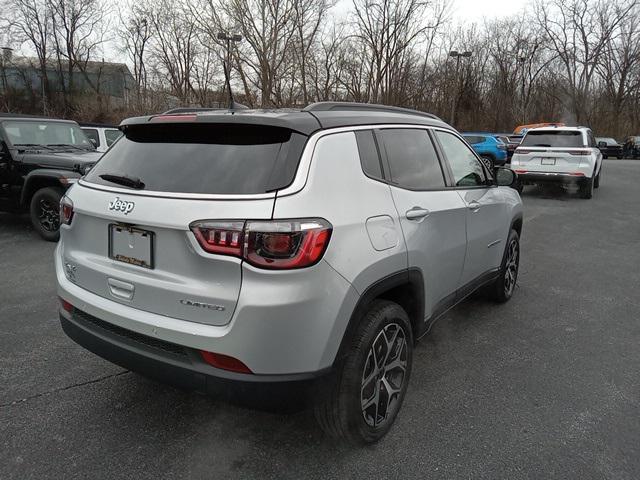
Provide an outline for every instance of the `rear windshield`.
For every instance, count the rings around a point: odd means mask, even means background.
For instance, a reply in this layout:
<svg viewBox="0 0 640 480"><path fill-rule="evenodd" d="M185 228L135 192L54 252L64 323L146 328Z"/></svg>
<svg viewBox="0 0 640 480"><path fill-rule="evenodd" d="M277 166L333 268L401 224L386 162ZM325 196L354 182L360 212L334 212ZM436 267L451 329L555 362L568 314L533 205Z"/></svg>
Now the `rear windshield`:
<svg viewBox="0 0 640 480"><path fill-rule="evenodd" d="M470 144L477 144L482 143L485 141L485 137L481 136L468 135L464 135L465 140Z"/></svg>
<svg viewBox="0 0 640 480"><path fill-rule="evenodd" d="M307 136L283 128L266 126L239 125L200 124L184 124L134 125L127 127L125 134L101 159L87 175L86 180L97 184L128 188L125 182L111 181L117 176L136 180L136 189L177 193L230 194L257 194L281 189L292 183Z"/></svg>
<svg viewBox="0 0 640 480"><path fill-rule="evenodd" d="M557 131L531 131L527 133L521 144L523 146L558 147L584 147L586 146L583 140L582 132L576 131L559 130Z"/></svg>

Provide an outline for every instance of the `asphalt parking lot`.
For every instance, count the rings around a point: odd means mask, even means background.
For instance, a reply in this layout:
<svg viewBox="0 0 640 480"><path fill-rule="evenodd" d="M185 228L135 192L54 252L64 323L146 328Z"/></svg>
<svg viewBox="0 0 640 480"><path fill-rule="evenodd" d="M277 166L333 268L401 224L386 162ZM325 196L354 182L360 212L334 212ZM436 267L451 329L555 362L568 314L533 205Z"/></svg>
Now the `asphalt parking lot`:
<svg viewBox="0 0 640 480"><path fill-rule="evenodd" d="M78 347L63 334L58 322L52 258L54 246L38 239L27 218L0 214L0 479L54 478L58 479L301 478L507 478L636 479L640 477L640 183L640 162L609 160L605 161L602 185L591 201L551 189L526 188L523 195L525 214L519 287L512 301L500 307L474 297L447 314L417 346L413 373L405 404L391 433L375 447L357 448L324 437L310 412L282 415L254 412L156 383L119 368Z"/></svg>

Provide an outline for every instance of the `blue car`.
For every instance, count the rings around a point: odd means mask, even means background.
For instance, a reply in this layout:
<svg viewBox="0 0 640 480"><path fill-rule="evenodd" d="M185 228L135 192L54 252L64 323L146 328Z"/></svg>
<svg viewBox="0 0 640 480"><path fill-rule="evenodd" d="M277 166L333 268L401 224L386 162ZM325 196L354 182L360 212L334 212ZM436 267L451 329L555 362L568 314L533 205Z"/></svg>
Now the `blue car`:
<svg viewBox="0 0 640 480"><path fill-rule="evenodd" d="M462 134L465 139L476 152L485 162L489 166L503 166L507 161L508 156L507 151L507 145L501 140L491 134L483 133L464 133Z"/></svg>

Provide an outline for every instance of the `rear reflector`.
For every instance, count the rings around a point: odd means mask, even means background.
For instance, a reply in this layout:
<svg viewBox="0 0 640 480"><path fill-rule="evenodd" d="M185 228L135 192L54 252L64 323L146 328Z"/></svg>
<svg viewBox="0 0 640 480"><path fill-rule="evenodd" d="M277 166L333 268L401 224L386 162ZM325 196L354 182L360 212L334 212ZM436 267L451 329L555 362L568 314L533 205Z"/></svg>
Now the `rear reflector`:
<svg viewBox="0 0 640 480"><path fill-rule="evenodd" d="M246 373L250 374L253 373L246 365L239 360L233 357L221 354L201 350L200 352L202 357L205 362L219 369L241 373Z"/></svg>
<svg viewBox="0 0 640 480"><path fill-rule="evenodd" d="M74 309L73 305L69 302L59 297L59 299L61 306L63 310L69 313L72 313Z"/></svg>
<svg viewBox="0 0 640 480"><path fill-rule="evenodd" d="M585 176L585 174L581 172L573 172L569 174L572 176Z"/></svg>
<svg viewBox="0 0 640 480"><path fill-rule="evenodd" d="M527 173L527 170L519 169L517 169L513 171L517 172L515 173L522 174Z"/></svg>

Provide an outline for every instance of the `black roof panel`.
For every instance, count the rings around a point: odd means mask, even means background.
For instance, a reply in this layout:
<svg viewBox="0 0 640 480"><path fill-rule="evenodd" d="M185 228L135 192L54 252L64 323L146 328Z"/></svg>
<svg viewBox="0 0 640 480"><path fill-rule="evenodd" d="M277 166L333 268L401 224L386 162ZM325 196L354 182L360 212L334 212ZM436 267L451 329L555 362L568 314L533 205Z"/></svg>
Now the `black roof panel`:
<svg viewBox="0 0 640 480"><path fill-rule="evenodd" d="M179 113L172 113L130 118L122 121L121 126L136 125L165 122L169 123L173 121L183 123L185 117L194 117L193 121L200 123L233 124L246 124L272 126L286 128L309 136L316 131L324 129L365 125L379 125L383 124L416 125L450 127L436 116L417 111L399 108L364 104L329 102L322 102L303 109L247 109L231 111L224 109L200 110L179 109Z"/></svg>

